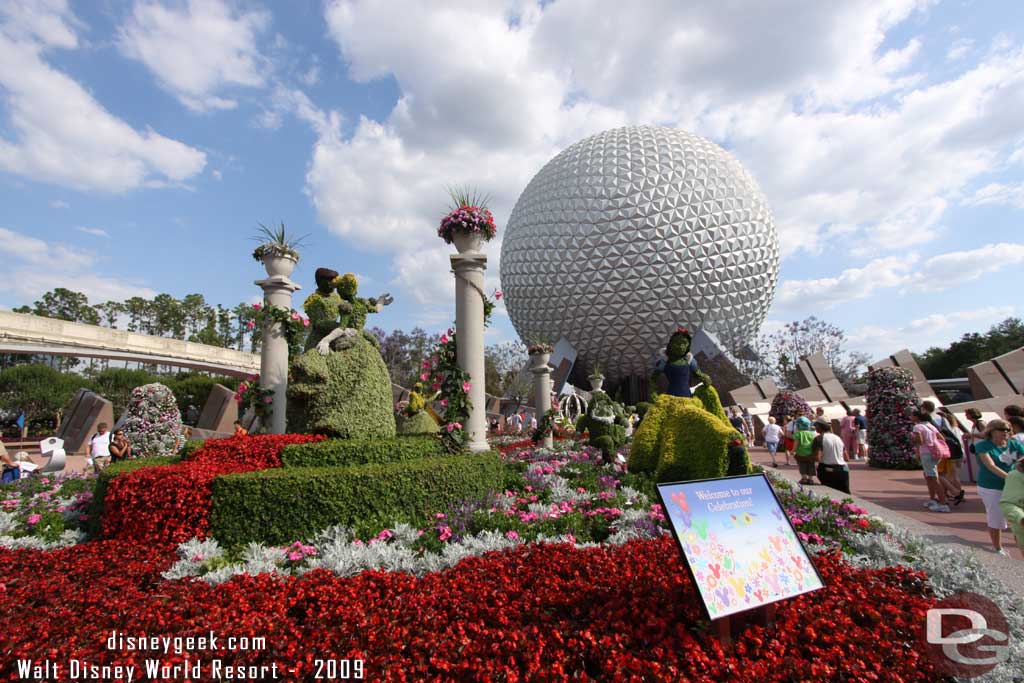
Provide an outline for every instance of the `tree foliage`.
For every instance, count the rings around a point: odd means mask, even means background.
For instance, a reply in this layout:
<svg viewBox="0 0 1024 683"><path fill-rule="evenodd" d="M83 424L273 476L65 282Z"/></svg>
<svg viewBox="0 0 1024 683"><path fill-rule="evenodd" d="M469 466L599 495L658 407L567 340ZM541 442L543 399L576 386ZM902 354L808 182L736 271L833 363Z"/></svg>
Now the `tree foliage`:
<svg viewBox="0 0 1024 683"><path fill-rule="evenodd" d="M388 370L392 382L407 388L413 387L423 370L422 365L430 356L434 349L440 342L440 335L427 333L423 328L415 327L408 333L401 330L394 330L389 334L380 328L374 327L368 331L379 341L381 355Z"/></svg>
<svg viewBox="0 0 1024 683"><path fill-rule="evenodd" d="M72 398L79 388L86 387L91 388L90 383L80 376L69 373L63 373L46 365L29 364L15 366L0 372L0 409L13 416L25 411L27 423L53 422L59 410Z"/></svg>
<svg viewBox="0 0 1024 683"><path fill-rule="evenodd" d="M944 348L932 347L923 353L915 356L924 374L930 379L939 379L965 377L969 366L986 361L1024 346L1024 323L1019 318L1011 317L991 327L986 333L968 333Z"/></svg>
<svg viewBox="0 0 1024 683"><path fill-rule="evenodd" d="M812 316L800 321L790 322L778 331L760 336L751 347L755 357L741 362L741 370L752 379L770 375L783 387L795 387L797 378L796 367L800 360L815 353L822 353L839 381L849 392L862 376L869 358L866 354L846 349L847 337L841 328Z"/></svg>

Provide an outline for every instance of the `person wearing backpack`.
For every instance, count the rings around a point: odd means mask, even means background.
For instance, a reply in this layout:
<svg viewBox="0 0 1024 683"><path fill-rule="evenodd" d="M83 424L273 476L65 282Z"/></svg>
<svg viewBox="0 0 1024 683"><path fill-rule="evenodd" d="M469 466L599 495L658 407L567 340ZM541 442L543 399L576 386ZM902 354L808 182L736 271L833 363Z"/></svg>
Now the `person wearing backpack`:
<svg viewBox="0 0 1024 683"><path fill-rule="evenodd" d="M810 420L804 415L795 420L793 437L795 444L794 454L801 475L800 484L814 484L814 477L816 473L816 459L813 448L813 443L816 437L816 433L813 429Z"/></svg>
<svg viewBox="0 0 1024 683"><path fill-rule="evenodd" d="M960 505L965 499L965 492L959 481L958 469L964 457L963 442L955 427L956 419L945 407L941 408L936 412L935 404L929 399L921 402L921 407L928 415L930 421L935 425L945 442L951 456L938 461L937 470L939 483L943 486L948 498L955 505Z"/></svg>
<svg viewBox="0 0 1024 683"><path fill-rule="evenodd" d="M912 432L912 440L918 457L921 463L929 494L929 500L923 505L933 512L946 513L951 512L944 487L938 478L937 466L940 461L949 458L950 454L948 446L940 433L932 421L928 411L921 409L911 414L914 425Z"/></svg>

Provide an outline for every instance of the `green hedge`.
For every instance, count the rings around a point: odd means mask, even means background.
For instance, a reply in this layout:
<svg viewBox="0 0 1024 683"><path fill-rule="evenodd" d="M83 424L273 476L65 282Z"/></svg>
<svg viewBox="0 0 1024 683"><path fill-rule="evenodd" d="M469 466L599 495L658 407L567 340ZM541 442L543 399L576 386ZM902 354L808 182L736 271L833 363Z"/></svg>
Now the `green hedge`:
<svg viewBox="0 0 1024 683"><path fill-rule="evenodd" d="M94 480L93 489L93 498L90 504L89 515L89 535L95 535L98 531L104 508L104 498L111 481L118 475L149 467L168 465L180 462L182 456L175 455L171 456L158 456L137 458L113 463L101 470Z"/></svg>
<svg viewBox="0 0 1024 683"><path fill-rule="evenodd" d="M387 527L400 521L423 526L430 522L432 514L446 509L450 504L469 499L479 499L490 492L500 490L506 473L500 457L495 451L477 454L435 457L404 462L336 467L283 468L223 476L215 479L212 489L211 534L228 546L238 546L252 541L279 544L312 537L316 532L334 525Z"/></svg>
<svg viewBox="0 0 1024 683"><path fill-rule="evenodd" d="M418 437L410 436L385 439L332 439L313 443L289 445L284 448L281 455L282 463L284 468L346 466L365 464L381 464L393 462L406 461L436 456L444 453L443 445L437 437L429 436Z"/></svg>

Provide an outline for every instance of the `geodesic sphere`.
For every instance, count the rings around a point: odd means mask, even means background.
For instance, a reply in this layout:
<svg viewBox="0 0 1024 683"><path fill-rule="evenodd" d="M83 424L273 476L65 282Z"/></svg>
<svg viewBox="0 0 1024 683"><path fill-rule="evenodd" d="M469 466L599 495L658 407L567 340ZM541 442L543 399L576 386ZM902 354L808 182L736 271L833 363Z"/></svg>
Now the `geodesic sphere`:
<svg viewBox="0 0 1024 683"><path fill-rule="evenodd" d="M507 310L521 339L541 338L553 342L564 336L578 351L578 362L589 370L597 363L608 378L649 374L655 358L677 326L712 331L727 348L736 349L756 334L770 307L778 275L779 242L767 202L754 180L733 156L706 139L673 128L643 126L614 129L586 138L555 156L530 182L512 210L501 248L500 274Z"/></svg>

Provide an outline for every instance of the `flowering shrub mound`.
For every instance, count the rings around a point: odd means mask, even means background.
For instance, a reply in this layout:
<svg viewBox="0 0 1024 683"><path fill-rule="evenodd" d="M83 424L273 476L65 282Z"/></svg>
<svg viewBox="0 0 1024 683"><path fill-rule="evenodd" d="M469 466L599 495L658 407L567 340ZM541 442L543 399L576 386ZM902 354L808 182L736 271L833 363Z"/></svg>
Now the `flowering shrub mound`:
<svg viewBox="0 0 1024 683"><path fill-rule="evenodd" d="M0 676L13 677L17 659L78 658L97 665L114 663L141 667L154 653L105 648L112 629L135 636L144 633L170 638L214 631L222 641L233 634L265 636L267 648L160 655L165 663L215 656L228 665L278 665L282 680L310 680L316 657L364 658L367 681L473 680L536 681L714 681L873 680L932 681L940 678L913 639L927 609L935 604L921 574L904 568L857 569L832 554L815 558L827 588L780 604L774 631L751 625L738 637L734 652L725 652L710 632L673 540L665 537L612 548L577 549L568 544L531 546L464 560L449 570L418 579L405 573L366 572L346 580L318 570L300 579L245 575L215 587L192 579L156 584L167 553L113 541L49 553L0 550L0 569L8 587L0 596L0 647L5 653Z"/></svg>
<svg viewBox="0 0 1024 683"><path fill-rule="evenodd" d="M226 474L281 467L280 451L287 445L322 440L322 435L254 435L208 441L187 460L177 464L142 469L116 477L110 482L105 495L100 537L151 543L177 544L195 536L205 537L209 530L209 515L211 507L211 484L216 477Z"/></svg>
<svg viewBox="0 0 1024 683"><path fill-rule="evenodd" d="M773 399L771 405L769 415L775 418L780 424L783 419L787 415L793 418L801 416L810 416L813 412L806 400L795 392L787 391L780 391Z"/></svg>
<svg viewBox="0 0 1024 683"><path fill-rule="evenodd" d="M912 373L904 368L887 367L871 371L868 376L867 407L869 462L872 466L896 469L918 469L920 465L915 455L912 440L913 423L910 416L911 412L917 409L919 404Z"/></svg>
<svg viewBox="0 0 1024 683"><path fill-rule="evenodd" d="M132 445L133 453L139 456L166 456L175 453L180 445L183 430L180 412L173 394L169 388L159 383L153 383L134 388L123 427L127 438Z"/></svg>

